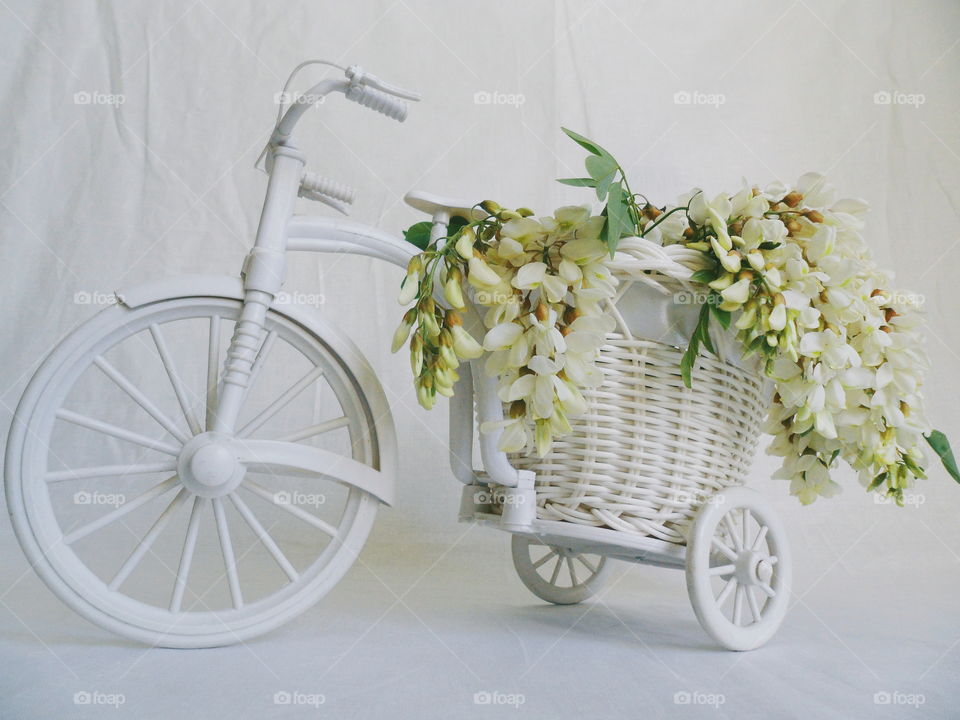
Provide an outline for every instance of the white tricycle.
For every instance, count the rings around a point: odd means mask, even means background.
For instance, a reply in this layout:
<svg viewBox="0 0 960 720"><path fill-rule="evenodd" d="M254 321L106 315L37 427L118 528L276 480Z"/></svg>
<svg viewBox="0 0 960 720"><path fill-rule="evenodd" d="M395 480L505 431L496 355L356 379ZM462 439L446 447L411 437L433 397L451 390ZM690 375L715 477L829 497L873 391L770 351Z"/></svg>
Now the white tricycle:
<svg viewBox="0 0 960 720"><path fill-rule="evenodd" d="M31 380L15 412L6 448L5 491L13 526L29 562L49 588L72 609L101 627L151 645L184 648L220 646L241 641L277 627L310 607L342 578L362 549L380 504L394 501L397 447L389 405L370 365L347 336L281 291L288 252L346 253L376 258L404 267L418 248L374 228L338 219L294 215L298 195L343 210L354 198L353 190L305 169L305 158L292 141L294 127L307 109L332 92L401 122L415 96L353 66L340 77L324 79L281 109L264 157L269 181L255 242L239 276L179 276L117 291L117 301L71 333L51 351ZM452 474L465 485L459 518L513 532L513 560L522 581L538 597L556 604L579 603L598 591L613 558L684 569L696 617L721 645L738 651L758 647L772 636L787 610L790 562L782 526L762 496L739 486L755 442L761 402L745 409L741 393L714 392L747 382L759 399L762 385L731 365L700 358L704 380L697 394L680 386L677 346L638 338L624 326L604 351L612 381L593 395L584 430L543 459L509 457L497 449L497 433L474 433L474 409L482 422L503 419L495 381L466 364L449 408ZM432 216L435 238L444 236L450 218L479 212L465 204L412 192L406 201ZM484 470L473 469L473 445L478 444Z"/></svg>

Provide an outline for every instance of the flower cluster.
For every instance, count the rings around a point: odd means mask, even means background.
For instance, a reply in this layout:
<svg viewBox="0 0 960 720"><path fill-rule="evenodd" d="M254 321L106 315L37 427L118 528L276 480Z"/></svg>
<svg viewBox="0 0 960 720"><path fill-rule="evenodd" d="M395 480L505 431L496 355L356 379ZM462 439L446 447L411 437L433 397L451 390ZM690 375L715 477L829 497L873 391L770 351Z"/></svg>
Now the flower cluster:
<svg viewBox="0 0 960 720"><path fill-rule="evenodd" d="M588 207L562 207L553 216L534 219L530 210L509 211L490 201L481 204L486 218L450 227L447 235L434 241L412 260L401 290L400 304L416 303L404 317L394 339L394 351L403 345L415 326L410 347L418 398L424 407L432 407L436 394L451 395L459 359L474 359L486 350L485 371L499 379L499 396L508 408L504 421L484 424L482 432L501 429L500 450L514 453L534 447L540 456L548 452L555 438L571 433L569 419L583 413L586 407L581 389L600 385L604 376L595 363L600 347L615 324L603 305L614 296L617 282L607 264L607 247L600 239L605 217L591 215ZM481 346L463 329L460 311L465 309L464 290L481 316L486 330ZM440 310L434 299L434 275L438 275L449 310Z"/></svg>
<svg viewBox="0 0 960 720"><path fill-rule="evenodd" d="M776 389L765 430L775 437L768 451L785 459L776 476L790 481L791 492L805 504L836 493L839 487L830 477L830 470L839 456L859 472L861 482L870 489L879 489L900 502L914 477L923 477L920 440L930 429L924 417L920 388L928 362L921 347L920 320L912 296L892 290L892 274L876 269L861 233L865 202L838 198L824 177L813 173L804 175L793 189L775 185L763 191L748 186L733 196L721 195L710 201L699 191L681 201L687 212L671 225L659 227L664 242L680 242L705 253L711 264L695 276L710 288L713 316L724 323L736 311L734 325L745 352L762 354L766 374L775 381Z"/></svg>
<svg viewBox="0 0 960 720"><path fill-rule="evenodd" d="M588 207L565 207L537 221L530 210L507 211L488 201L475 208L479 220L454 220L443 237L431 237L431 223L418 223L404 234L423 251L411 261L399 301L413 304L395 334L395 352L415 328L409 345L418 397L423 407L432 408L437 394L452 395L460 360L488 355L484 369L499 379L499 396L509 410L504 421L484 424L482 431L502 429L500 450L517 453L533 446L542 457L555 439L571 432L569 419L586 411L582 389L599 385L604 377L595 363L606 336L615 326L611 309L618 282L612 271L622 238L639 238L651 245L682 245L694 271L690 281L702 284L706 300L678 371L689 388L700 347L715 353L709 323L735 329L745 356L759 355L764 372L776 386L765 429L775 437L768 451L785 459L777 477L789 480L791 492L805 505L840 489L829 474L838 458L850 463L865 486L903 503L903 491L924 474L920 438L929 442L950 475L960 483L960 471L944 434L930 428L924 416L920 390L927 363L915 297L892 289L893 275L875 267L861 233L865 202L839 198L823 176L810 172L794 186L749 187L710 199L699 189L660 209L630 189L624 170L605 148L566 128L567 136L587 151L587 177L560 179L564 185L591 188L605 205L601 215L592 216ZM486 332L481 345L463 328L463 314L469 306L482 312ZM442 285L442 294L434 292L434 276Z"/></svg>

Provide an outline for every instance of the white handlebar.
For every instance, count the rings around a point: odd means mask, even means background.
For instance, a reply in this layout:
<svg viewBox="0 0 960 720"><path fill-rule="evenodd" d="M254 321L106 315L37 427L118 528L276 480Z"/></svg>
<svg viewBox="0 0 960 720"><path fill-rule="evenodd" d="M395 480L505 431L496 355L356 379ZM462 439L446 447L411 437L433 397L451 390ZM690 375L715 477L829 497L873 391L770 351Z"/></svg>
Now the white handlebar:
<svg viewBox="0 0 960 720"><path fill-rule="evenodd" d="M338 68L344 72L345 78L329 78L321 81L302 94L296 96L289 106L282 104L278 112L278 118L270 140L261 157L267 157L267 171L271 168L272 156L269 149L279 146L289 146L295 125L310 106L321 103L328 94L341 91L350 100L400 122L405 120L409 109L405 100L419 101L419 95L389 84L373 75L365 72L358 66L343 67L323 60L309 60L297 66L289 77L280 96L288 98L288 90L295 76L303 67L313 64L322 64ZM301 197L322 202L346 214L348 205L354 201L356 193L351 188L313 173L303 173L299 193Z"/></svg>

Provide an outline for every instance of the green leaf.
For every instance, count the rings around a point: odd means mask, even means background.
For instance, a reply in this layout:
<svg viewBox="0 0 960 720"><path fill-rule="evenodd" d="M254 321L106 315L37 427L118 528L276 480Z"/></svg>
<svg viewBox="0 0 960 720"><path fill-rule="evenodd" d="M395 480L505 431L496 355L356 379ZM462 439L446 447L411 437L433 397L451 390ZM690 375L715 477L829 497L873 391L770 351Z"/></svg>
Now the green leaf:
<svg viewBox="0 0 960 720"><path fill-rule="evenodd" d="M462 228L468 224L468 221L464 218L460 216L454 216L449 220L447 227L447 237L452 238L456 236Z"/></svg>
<svg viewBox="0 0 960 720"><path fill-rule="evenodd" d="M838 456L840 452L839 447L833 451L829 460L826 465L828 468L832 467L834 462Z"/></svg>
<svg viewBox="0 0 960 720"><path fill-rule="evenodd" d="M599 182L609 176L613 176L619 168L615 160L609 156L602 156L590 155L585 160L585 165L589 175Z"/></svg>
<svg viewBox="0 0 960 720"><path fill-rule="evenodd" d="M684 384L688 388L692 387L691 371L695 363L699 347L699 341L697 333L695 331L690 342L681 360L680 366L681 374Z"/></svg>
<svg viewBox="0 0 960 720"><path fill-rule="evenodd" d="M691 277L691 281L704 284L711 282L717 278L717 272L713 269L703 269L696 271Z"/></svg>
<svg viewBox="0 0 960 720"><path fill-rule="evenodd" d="M422 250L426 249L430 241L430 237L432 224L430 221L423 221L415 224L403 232L406 241L414 245Z"/></svg>
<svg viewBox="0 0 960 720"><path fill-rule="evenodd" d="M561 128L564 133L582 147L592 154L599 156L610 156L610 153L592 141L567 128Z"/></svg>
<svg viewBox="0 0 960 720"><path fill-rule="evenodd" d="M882 472L876 476L867 487L867 491L873 491L880 487L887 478L887 472Z"/></svg>
<svg viewBox="0 0 960 720"><path fill-rule="evenodd" d="M722 310L714 303L710 303L711 312L723 328L725 330L729 329L731 321L731 312L729 311Z"/></svg>
<svg viewBox="0 0 960 720"><path fill-rule="evenodd" d="M596 192L598 200L601 201L605 200L608 196L610 186L616 176L616 172L611 174L599 180L596 186Z"/></svg>
<svg viewBox="0 0 960 720"><path fill-rule="evenodd" d="M765 241L758 246L760 250L771 250L780 247L781 243L770 241Z"/></svg>
<svg viewBox="0 0 960 720"><path fill-rule="evenodd" d="M712 355L718 355L713 345L709 332L709 328L710 308L713 306L709 303L705 303L701 310L697 327L695 331L703 345Z"/></svg>
<svg viewBox="0 0 960 720"><path fill-rule="evenodd" d="M954 480L960 483L960 473L949 442L945 435L940 430L934 430L928 435L924 436L930 446L940 458L946 470Z"/></svg>
<svg viewBox="0 0 960 720"><path fill-rule="evenodd" d="M561 178L556 181L565 185L577 187L597 187L597 181L592 178Z"/></svg>
<svg viewBox="0 0 960 720"><path fill-rule="evenodd" d="M607 218L603 228L601 237L607 245L612 258L616 250L627 213L625 205L621 183L618 181L611 184L606 208Z"/></svg>

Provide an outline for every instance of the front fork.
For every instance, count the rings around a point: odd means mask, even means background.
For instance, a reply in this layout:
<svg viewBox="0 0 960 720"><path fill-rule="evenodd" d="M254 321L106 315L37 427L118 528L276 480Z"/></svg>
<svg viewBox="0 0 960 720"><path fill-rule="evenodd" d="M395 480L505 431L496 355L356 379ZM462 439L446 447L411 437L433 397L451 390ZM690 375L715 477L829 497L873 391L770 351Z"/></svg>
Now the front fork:
<svg viewBox="0 0 960 720"><path fill-rule="evenodd" d="M287 146L273 146L268 150L272 155L272 166L254 247L245 259L242 274L244 282L243 306L227 351L217 397L208 400L215 406L212 431L229 436L234 434L239 413L248 389L254 365L265 334L266 315L283 282L286 264L287 224L293 214L305 163L304 157L295 149Z"/></svg>

